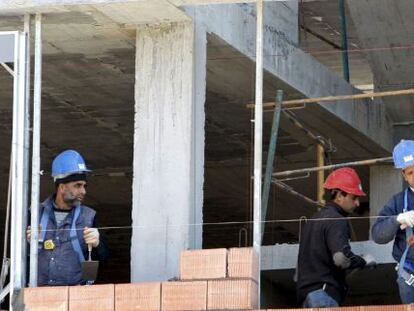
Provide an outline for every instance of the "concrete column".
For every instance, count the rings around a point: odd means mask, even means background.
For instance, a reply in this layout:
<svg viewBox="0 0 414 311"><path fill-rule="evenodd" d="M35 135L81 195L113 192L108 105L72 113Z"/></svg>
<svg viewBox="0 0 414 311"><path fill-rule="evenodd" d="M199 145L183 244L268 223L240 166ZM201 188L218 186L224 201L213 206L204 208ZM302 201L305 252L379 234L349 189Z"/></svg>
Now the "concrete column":
<svg viewBox="0 0 414 311"><path fill-rule="evenodd" d="M395 193L402 191L403 187L403 179L400 170L395 169L393 166L377 165L379 166L370 166L370 191L369 195L370 209L370 216L377 216L379 212L382 208L390 199ZM376 219L370 219L370 226L371 228Z"/></svg>
<svg viewBox="0 0 414 311"><path fill-rule="evenodd" d="M137 28L136 51L135 120L134 148L133 205L132 217L133 225L131 256L131 281L165 280L178 275L179 257L181 251L188 248L201 247L201 229L191 225L202 220L202 200L204 133L204 104L205 78L194 66L194 50L200 48L194 45L194 25L189 19L179 22L140 26ZM200 63L205 67L205 60ZM194 88L195 85L204 90Z"/></svg>

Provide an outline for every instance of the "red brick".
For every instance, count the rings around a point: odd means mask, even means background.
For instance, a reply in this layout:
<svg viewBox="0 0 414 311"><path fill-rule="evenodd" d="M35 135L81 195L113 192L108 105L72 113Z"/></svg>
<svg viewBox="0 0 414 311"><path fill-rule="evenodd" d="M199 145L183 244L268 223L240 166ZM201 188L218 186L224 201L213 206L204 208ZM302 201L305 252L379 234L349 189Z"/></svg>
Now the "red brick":
<svg viewBox="0 0 414 311"><path fill-rule="evenodd" d="M236 310L244 309L249 310L257 308L258 304L258 294L257 283L252 280L228 280L218 280L208 281L208 297L207 306L209 310L220 309L238 309Z"/></svg>
<svg viewBox="0 0 414 311"><path fill-rule="evenodd" d="M251 278L257 281L258 279L258 256L256 252L255 252L253 248L249 247L250 248L231 248L228 253L228 276L231 278Z"/></svg>
<svg viewBox="0 0 414 311"><path fill-rule="evenodd" d="M137 310L156 311L160 310L161 294L161 283L157 282L151 283L144 283L122 284L115 284L115 311L130 311Z"/></svg>
<svg viewBox="0 0 414 311"><path fill-rule="evenodd" d="M226 278L227 258L227 250L223 248L224 249L216 249L196 250L182 251L180 259L180 278L184 280L207 279Z"/></svg>
<svg viewBox="0 0 414 311"><path fill-rule="evenodd" d="M376 305L372 306L360 306L358 311L407 311L411 310L410 305Z"/></svg>
<svg viewBox="0 0 414 311"><path fill-rule="evenodd" d="M360 311L360 308L362 307L356 306L352 307L340 307L324 308L320 308L314 309L313 310L326 311ZM302 309L303 310L311 310L313 309Z"/></svg>
<svg viewBox="0 0 414 311"><path fill-rule="evenodd" d="M207 281L189 281L185 282L166 282L162 283L162 289L161 310L165 311L180 310L206 310L207 296Z"/></svg>
<svg viewBox="0 0 414 311"><path fill-rule="evenodd" d="M105 285L79 286L73 286L69 288L69 311L77 311L81 310L84 311L114 311L114 284L107 284Z"/></svg>
<svg viewBox="0 0 414 311"><path fill-rule="evenodd" d="M25 288L24 291L24 302L27 309L33 311L50 311L54 310L59 311L68 311L68 298L69 288L65 286L66 287L47 287Z"/></svg>

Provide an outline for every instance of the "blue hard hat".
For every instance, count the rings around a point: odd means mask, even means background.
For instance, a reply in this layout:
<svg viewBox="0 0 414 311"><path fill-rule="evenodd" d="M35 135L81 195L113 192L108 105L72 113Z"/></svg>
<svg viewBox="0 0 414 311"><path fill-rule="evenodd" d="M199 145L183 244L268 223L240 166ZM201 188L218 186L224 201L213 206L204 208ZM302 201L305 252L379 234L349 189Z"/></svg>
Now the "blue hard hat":
<svg viewBox="0 0 414 311"><path fill-rule="evenodd" d="M65 177L73 174L86 173L91 171L86 167L85 162L83 158L77 151L73 150L66 150L61 153L53 160L52 167L52 176L56 181L56 179L65 178Z"/></svg>
<svg viewBox="0 0 414 311"><path fill-rule="evenodd" d="M410 166L414 166L414 141L412 140L402 140L394 147L393 154L394 166L398 169L404 169Z"/></svg>

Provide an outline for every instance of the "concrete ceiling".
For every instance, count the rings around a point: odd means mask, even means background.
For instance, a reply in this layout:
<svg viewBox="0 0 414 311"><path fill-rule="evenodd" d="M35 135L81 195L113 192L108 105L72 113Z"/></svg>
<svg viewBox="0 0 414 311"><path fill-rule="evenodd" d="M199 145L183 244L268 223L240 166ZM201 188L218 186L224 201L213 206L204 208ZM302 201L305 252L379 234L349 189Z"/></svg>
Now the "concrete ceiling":
<svg viewBox="0 0 414 311"><path fill-rule="evenodd" d="M346 13L347 17L347 24L351 83L364 89L373 84L376 91L387 91L412 88L414 84L413 51L414 42L412 13L414 9L414 3L409 0L360 0L348 0ZM341 31L338 1L321 0L303 3L301 23L303 32L301 38L301 46L319 60L340 75L342 74L341 55L338 49L341 45ZM383 98L389 116L394 123L414 122L414 111L411 104L414 96L395 97Z"/></svg>
<svg viewBox="0 0 414 311"><path fill-rule="evenodd" d="M348 3L350 10L351 16L355 23L358 36L363 48L367 50L366 54L374 74L375 88L380 91L386 91L410 88L414 87L414 55L413 51L414 45L414 36L412 32L414 25L413 13L414 11L414 3L409 0L399 0L393 1L387 0L371 1L369 0L357 1L350 0ZM414 121L414 109L412 103L414 96L406 96L383 99L389 114L394 122L410 122Z"/></svg>
<svg viewBox="0 0 414 311"><path fill-rule="evenodd" d="M331 0L315 0L313 1L304 1L299 5L300 11L300 15L299 20L301 28L300 37L300 45L303 50L307 51L339 76L343 76L341 47L342 47L341 27L339 11L339 2ZM354 22L349 13L347 5L346 8L348 47L350 51L349 56L349 60L350 82L358 88L369 88L373 81L373 77L371 68L368 62L366 53L359 51L362 47L355 29Z"/></svg>

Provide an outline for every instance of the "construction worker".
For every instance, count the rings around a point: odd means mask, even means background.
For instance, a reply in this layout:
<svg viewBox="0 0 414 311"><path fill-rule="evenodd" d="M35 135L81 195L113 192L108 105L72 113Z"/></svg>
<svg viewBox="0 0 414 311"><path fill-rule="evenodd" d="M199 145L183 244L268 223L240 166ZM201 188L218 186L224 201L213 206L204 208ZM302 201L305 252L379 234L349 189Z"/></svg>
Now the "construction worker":
<svg viewBox="0 0 414 311"><path fill-rule="evenodd" d="M396 271L398 271L397 280L401 301L405 304L409 304L414 303L414 248L412 247L413 241L414 209L414 141L410 140L401 140L395 147L393 151L394 168L401 169L403 177L408 184L407 188L393 196L380 212L378 216L391 216L389 217L379 217L371 229L373 240L377 243L384 244L394 240L392 255L398 263Z"/></svg>
<svg viewBox="0 0 414 311"><path fill-rule="evenodd" d="M88 255L88 245L92 246L92 257L101 261L106 260L107 252L105 244L100 237L96 221L96 213L93 209L81 204L86 194L87 178L88 169L82 156L74 150L67 150L57 155L52 164L52 175L55 185L56 192L40 204L39 213L40 228L39 237L38 266L38 286L72 285L85 284L85 280L82 279L82 271L81 264ZM27 237L30 243L31 232L29 227Z"/></svg>
<svg viewBox="0 0 414 311"><path fill-rule="evenodd" d="M339 306L343 301L347 292L346 275L347 270L362 268L375 265L375 260L371 255L359 256L353 253L349 244L350 236L350 226L346 217L359 205L359 198L366 195L362 190L360 178L352 168L345 167L332 172L325 181L324 188L329 190L330 200L325 207L315 214L311 219L307 221L302 232L300 241L297 274L297 295L299 303L305 308L322 307L332 307Z"/></svg>

